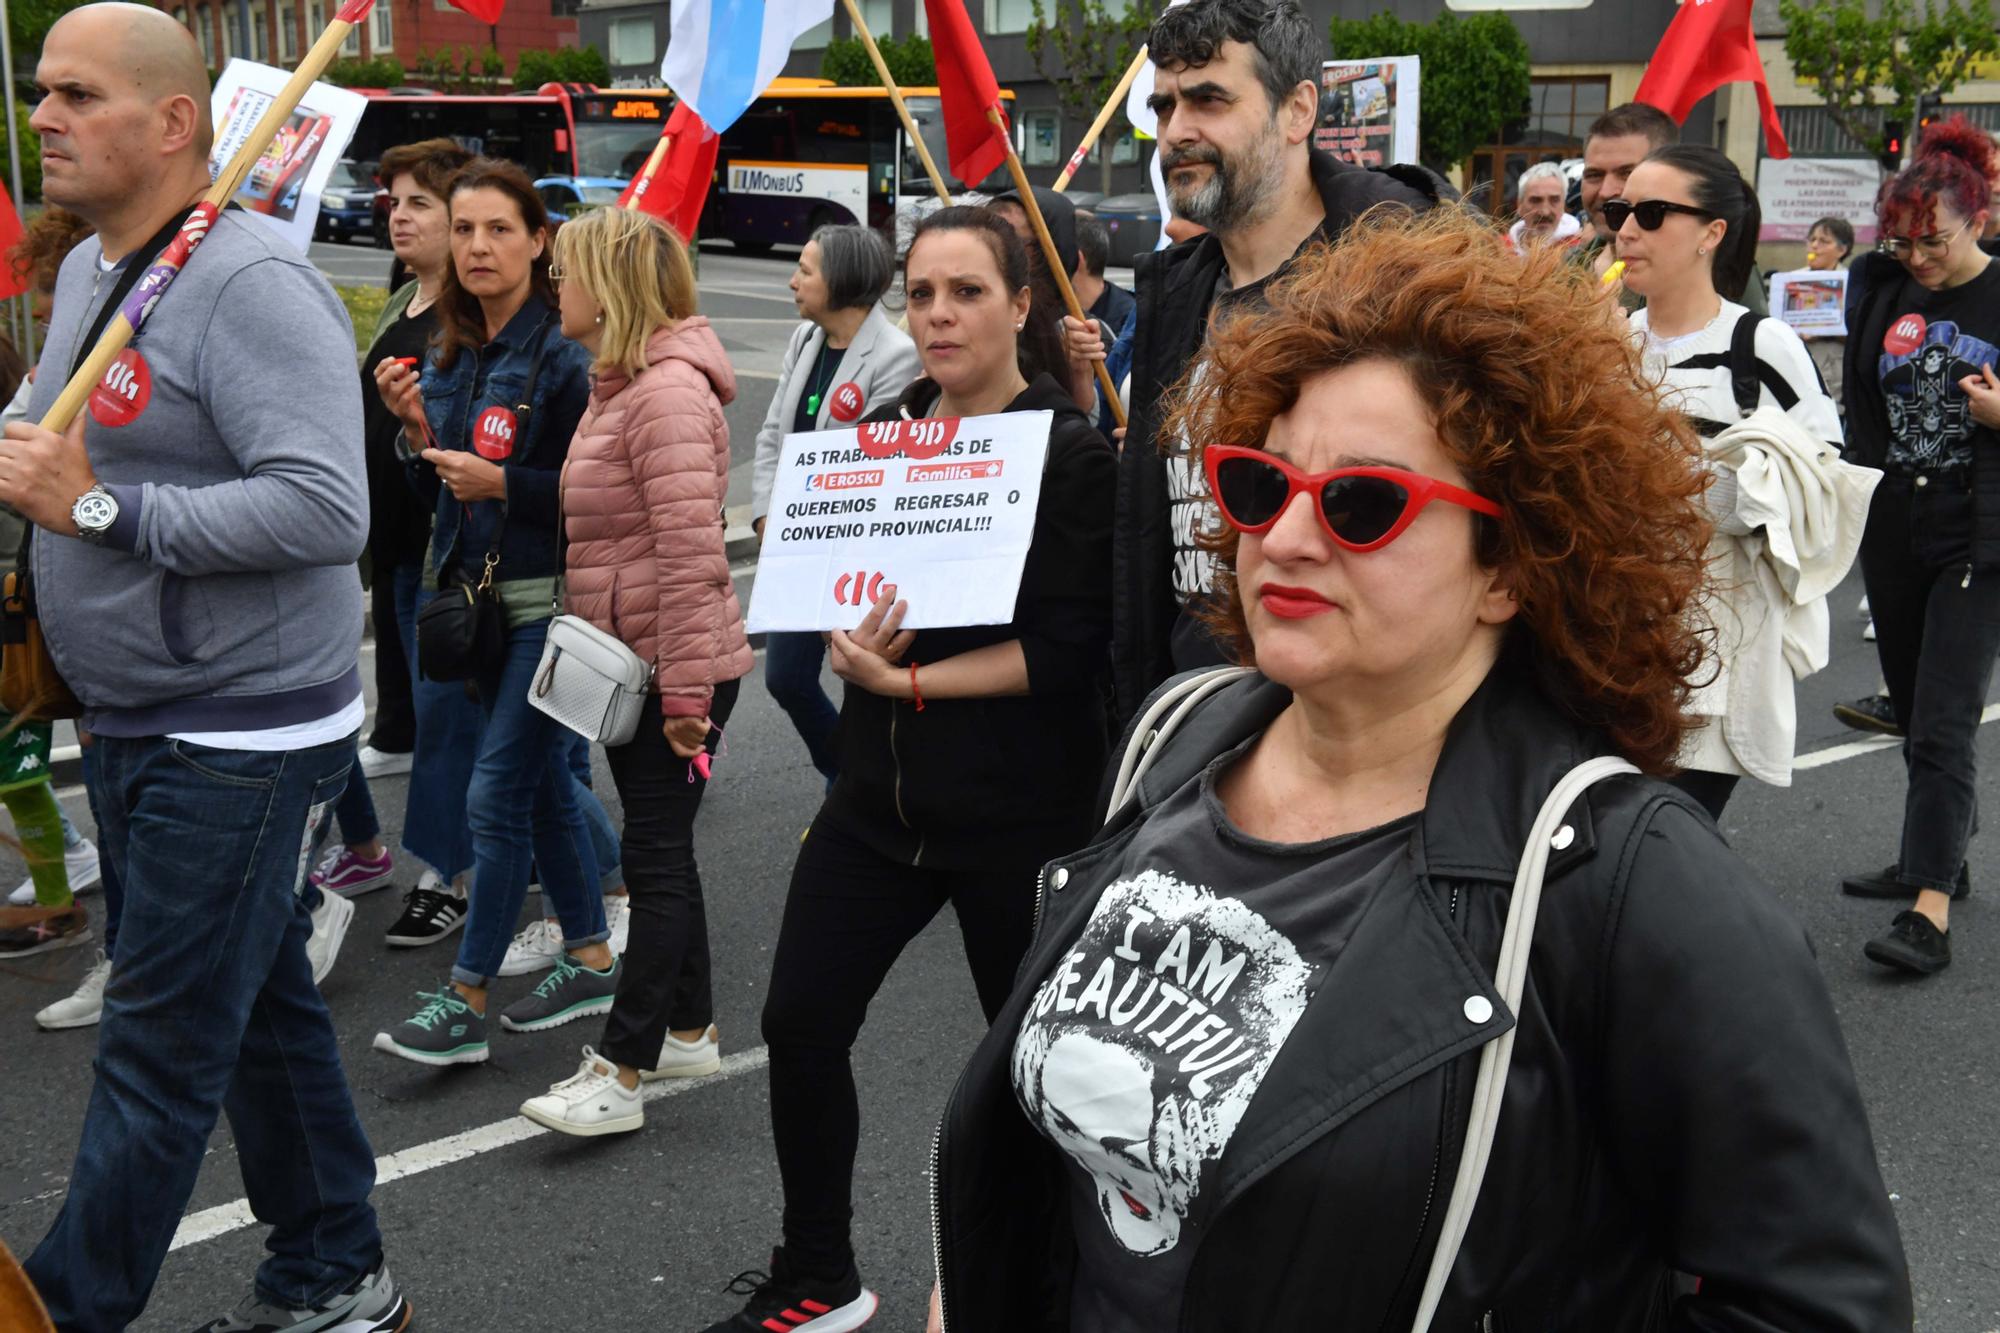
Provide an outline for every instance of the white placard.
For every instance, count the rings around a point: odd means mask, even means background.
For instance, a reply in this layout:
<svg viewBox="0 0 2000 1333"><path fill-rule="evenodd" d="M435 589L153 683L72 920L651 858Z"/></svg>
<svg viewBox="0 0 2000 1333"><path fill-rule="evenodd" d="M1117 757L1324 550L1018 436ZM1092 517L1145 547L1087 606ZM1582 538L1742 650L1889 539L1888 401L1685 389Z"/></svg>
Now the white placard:
<svg viewBox="0 0 2000 1333"><path fill-rule="evenodd" d="M1772 274L1769 307L1772 315L1802 334L1844 337L1847 333L1845 311L1849 273L1843 269L1830 270L1802 270Z"/></svg>
<svg viewBox="0 0 2000 1333"><path fill-rule="evenodd" d="M1314 135L1314 145L1345 162L1366 167L1419 162L1420 58L1414 55L1355 61L1327 61L1322 69L1320 111Z"/></svg>
<svg viewBox="0 0 2000 1333"><path fill-rule="evenodd" d="M1002 624L1012 621L1025 559L1031 542L1053 413L1038 411L866 424L856 429L814 432L785 437L747 623L751 632L852 629L884 588L892 585L908 604L907 629Z"/></svg>
<svg viewBox="0 0 2000 1333"><path fill-rule="evenodd" d="M1796 158L1760 160L1757 187L1761 211L1760 242L1805 242L1812 223L1828 215L1843 218L1854 227L1857 249L1871 246L1876 238L1875 198L1881 183L1881 166L1871 158Z"/></svg>
<svg viewBox="0 0 2000 1333"><path fill-rule="evenodd" d="M313 238L322 192L354 133L368 102L361 94L316 81L252 170L236 202L274 228L300 251L306 252ZM216 134L209 165L212 180L231 159L291 76L287 71L252 61L232 58L214 84L211 101Z"/></svg>

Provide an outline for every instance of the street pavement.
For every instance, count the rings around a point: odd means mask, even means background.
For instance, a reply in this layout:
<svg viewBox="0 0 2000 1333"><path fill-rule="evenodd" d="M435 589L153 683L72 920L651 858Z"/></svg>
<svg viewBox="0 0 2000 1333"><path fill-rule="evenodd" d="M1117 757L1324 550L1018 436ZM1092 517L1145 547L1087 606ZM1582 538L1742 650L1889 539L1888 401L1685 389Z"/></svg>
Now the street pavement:
<svg viewBox="0 0 2000 1333"><path fill-rule="evenodd" d="M698 828L726 1065L722 1076L654 1093L643 1132L598 1141L543 1134L515 1115L519 1102L574 1071L580 1047L600 1035L593 1020L532 1036L494 1032L494 1059L486 1066L433 1072L371 1051L372 1034L413 1011L416 991L440 985L456 944L392 951L380 941L416 871L405 865L393 890L365 895L337 967L324 985L358 1106L382 1165L376 1197L393 1270L410 1291L424 1333L570 1328L693 1333L737 1306L721 1289L740 1269L764 1267L780 1216L758 1021L791 864L821 789L787 720L762 689L761 662L745 688ZM1999 869L1990 838L1973 847L1974 896L1952 914L1957 962L1935 980L1903 982L1866 963L1859 950L1895 908L1840 897L1839 876L1894 860L1903 789L1898 757L1834 723L1829 705L1875 689L1874 649L1860 640L1858 577L1837 593L1832 664L1799 688L1801 769L1789 791L1745 782L1726 815L1723 832L1811 933L1869 1104L1885 1181L1896 1202L1925 1333L2000 1331L2000 1043L1994 1037L2000 988ZM884 1297L874 1328L919 1330L931 1277L925 1178L930 1127L982 1024L952 921L939 919L902 960L874 1005L854 1058L864 1106L855 1238L865 1279ZM0 1236L19 1254L31 1249L58 1211L89 1089L95 1030L46 1035L32 1027L32 1011L69 991L89 960L79 949L0 965ZM260 1231L250 1222L227 1123L218 1126L185 1222L139 1331L191 1329L238 1300L261 1255ZM733 437L732 501L747 497L746 466L791 321L784 286L789 260L737 258L725 249L703 254L702 297L743 377L729 414ZM400 777L373 786L392 843L412 793ZM1992 820L2000 727L1982 731L1980 788ZM532 988L535 977L500 981L493 994L501 1005ZM66 788L64 806L88 828L81 792ZM617 798L599 757L597 786L615 815ZM21 874L18 860L0 853L0 886Z"/></svg>

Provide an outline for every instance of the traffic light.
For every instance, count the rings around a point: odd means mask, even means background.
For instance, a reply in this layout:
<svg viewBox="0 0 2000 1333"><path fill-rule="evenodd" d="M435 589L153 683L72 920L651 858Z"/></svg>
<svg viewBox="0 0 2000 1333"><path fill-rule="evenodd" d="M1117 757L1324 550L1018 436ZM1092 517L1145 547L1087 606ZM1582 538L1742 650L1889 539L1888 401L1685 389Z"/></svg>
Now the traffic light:
<svg viewBox="0 0 2000 1333"><path fill-rule="evenodd" d="M1884 171L1894 173L1901 168L1904 144L1905 124L1901 119L1885 119L1883 125L1882 146L1878 158Z"/></svg>
<svg viewBox="0 0 2000 1333"><path fill-rule="evenodd" d="M1924 133L1943 118L1942 97L1936 93L1924 93L1917 99L1916 108L1917 138L1920 143Z"/></svg>

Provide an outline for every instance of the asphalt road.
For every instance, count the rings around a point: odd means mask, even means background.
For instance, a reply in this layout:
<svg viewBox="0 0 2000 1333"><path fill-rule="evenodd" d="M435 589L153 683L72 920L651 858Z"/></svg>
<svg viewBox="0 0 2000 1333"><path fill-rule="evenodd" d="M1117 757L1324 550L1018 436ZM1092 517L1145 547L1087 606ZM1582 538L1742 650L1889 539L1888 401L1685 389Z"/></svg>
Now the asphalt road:
<svg viewBox="0 0 2000 1333"><path fill-rule="evenodd" d="M369 1050L372 1034L412 1011L415 991L438 986L451 946L389 951L379 937L400 909L399 890L367 895L326 991L367 1132L386 1162L376 1195L394 1271L409 1290L425 1333L579 1327L692 1333L736 1307L720 1289L738 1270L765 1265L780 1211L757 1023L791 862L820 792L801 745L761 687L761 666L745 691L699 827L726 1072L650 1103L645 1131L601 1142L530 1136L517 1104L574 1070L578 1048L599 1036L593 1021L527 1037L496 1032L494 1061L475 1068L430 1072ZM1870 1106L1884 1177L1896 1200L1926 1333L2000 1331L1999 1042L1994 1039L2000 964L1993 900L2000 887L1991 837L1973 849L1975 896L1953 914L1957 961L1943 976L1918 984L1891 979L1860 957L1860 947L1892 911L1839 896L1839 875L1893 860L1904 784L1894 751L1854 752L1828 705L1873 690L1877 669L1852 612L1858 579L1838 594L1833 663L1800 688L1801 750L1819 757L1786 791L1745 784L1726 815L1725 833L1811 931ZM920 1330L930 1271L925 1170L930 1126L981 1024L952 922L938 921L909 953L874 1006L855 1056L865 1115L855 1225L864 1278L884 1296L875 1328ZM33 1029L32 1010L69 990L88 962L80 949L0 967L0 1238L20 1253L32 1247L58 1210L91 1080L92 1030L50 1035ZM227 1124L219 1125L181 1233L140 1331L190 1329L238 1300L262 1252L258 1231L232 1207L244 1194ZM790 326L783 288L788 261L739 259L723 251L703 256L702 295L744 377L730 414L740 475ZM391 836L401 827L408 783L379 781L374 794ZM2000 728L1982 733L1982 791L1992 812ZM499 983L500 1004L531 988L525 977ZM0 856L0 884L20 873L18 861ZM66 808L87 823L81 793L69 791ZM615 794L600 761L598 788L615 810Z"/></svg>

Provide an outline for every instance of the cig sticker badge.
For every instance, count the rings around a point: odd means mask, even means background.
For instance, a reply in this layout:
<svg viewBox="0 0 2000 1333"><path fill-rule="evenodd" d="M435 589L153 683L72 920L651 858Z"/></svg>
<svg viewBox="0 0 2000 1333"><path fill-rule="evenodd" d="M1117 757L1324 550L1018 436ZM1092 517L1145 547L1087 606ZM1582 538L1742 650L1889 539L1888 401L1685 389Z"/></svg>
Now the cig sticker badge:
<svg viewBox="0 0 2000 1333"><path fill-rule="evenodd" d="M90 395L88 405L92 419L104 427L122 427L136 420L149 405L151 390L150 368L136 349L129 347L119 353Z"/></svg>
<svg viewBox="0 0 2000 1333"><path fill-rule="evenodd" d="M517 418L512 410L503 406L492 406L481 413L475 424L473 435L473 447L479 456L490 461L499 462L509 458L514 451L517 431Z"/></svg>

